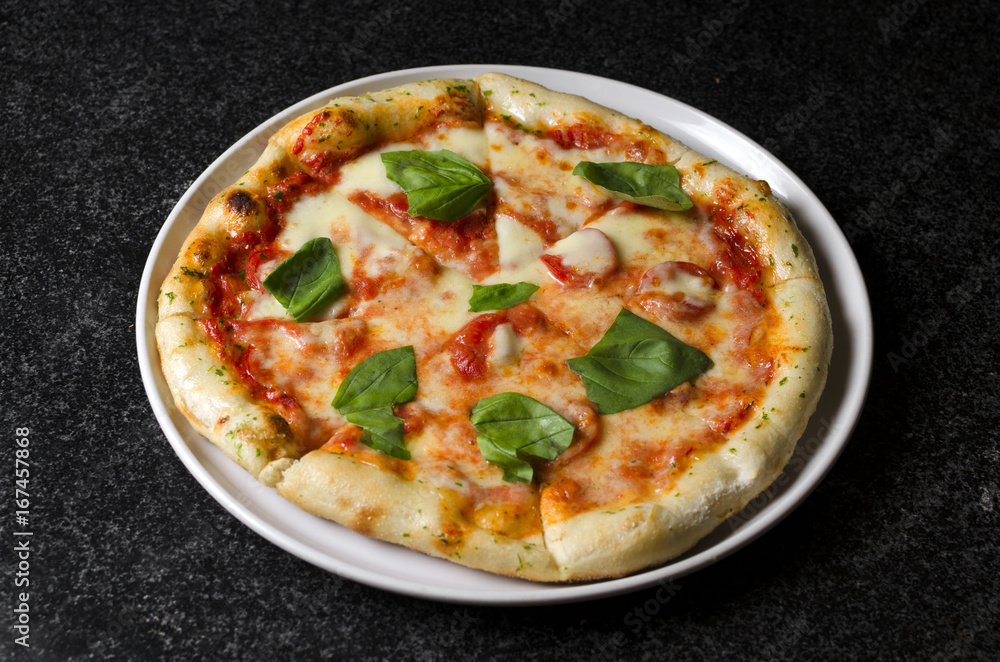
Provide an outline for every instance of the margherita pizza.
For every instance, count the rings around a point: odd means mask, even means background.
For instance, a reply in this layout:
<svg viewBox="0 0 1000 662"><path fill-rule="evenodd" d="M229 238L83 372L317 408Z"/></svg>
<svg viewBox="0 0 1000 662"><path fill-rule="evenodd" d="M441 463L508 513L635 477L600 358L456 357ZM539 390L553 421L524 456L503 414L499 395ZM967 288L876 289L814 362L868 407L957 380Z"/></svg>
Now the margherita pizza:
<svg viewBox="0 0 1000 662"><path fill-rule="evenodd" d="M260 481L307 511L369 536L490 572L542 581L575 581L621 576L664 562L683 552L767 487L787 463L824 386L832 342L828 307L811 250L766 183L749 179L634 119L586 100L503 75L487 73L474 80L433 80L334 101L283 126L248 173L215 197L188 238L160 292L156 335L164 374L178 406L194 427Z"/></svg>

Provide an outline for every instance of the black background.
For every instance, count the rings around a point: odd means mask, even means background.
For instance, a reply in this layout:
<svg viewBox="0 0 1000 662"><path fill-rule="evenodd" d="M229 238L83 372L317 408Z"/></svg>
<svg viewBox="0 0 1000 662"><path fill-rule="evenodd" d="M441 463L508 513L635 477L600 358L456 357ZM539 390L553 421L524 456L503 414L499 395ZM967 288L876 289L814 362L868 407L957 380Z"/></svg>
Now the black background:
<svg viewBox="0 0 1000 662"><path fill-rule="evenodd" d="M0 3L0 157L3 197L0 254L0 497L0 549L13 546L15 429L29 426L31 480L30 650L13 644L15 553L0 554L0 657L11 659L466 659L662 659L775 658L997 659L1000 654L1000 446L998 442L997 307L998 257L996 162L998 147L998 9L986 1L839 2L823 7L746 0L662 3L425 3L411 6L361 3L90 3ZM676 581L669 600L655 589L588 603L538 608L458 607L399 596L334 576L285 553L232 518L197 484L173 453L151 412L142 388L135 351L134 306L143 264L162 222L189 185L224 150L274 113L333 85L372 74L418 66L477 62L534 65L598 74L663 93L706 111L765 145L812 188L848 235L870 289L876 330L873 380L863 416L840 462L806 502L767 535L717 564Z"/></svg>

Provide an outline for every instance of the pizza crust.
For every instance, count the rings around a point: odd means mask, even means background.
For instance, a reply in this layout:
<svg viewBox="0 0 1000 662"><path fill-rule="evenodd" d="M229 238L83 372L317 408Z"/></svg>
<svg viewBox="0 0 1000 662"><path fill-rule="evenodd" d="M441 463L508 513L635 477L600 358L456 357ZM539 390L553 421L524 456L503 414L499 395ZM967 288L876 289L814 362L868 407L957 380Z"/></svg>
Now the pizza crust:
<svg viewBox="0 0 1000 662"><path fill-rule="evenodd" d="M751 179L693 150L689 150L676 164L681 176L682 185L692 198L709 207L717 205L724 216L734 224L740 235L751 238L758 249L760 258L767 266L765 285L772 285L794 278L817 277L818 270L812 250L798 228L791 214L784 204L774 196L767 182Z"/></svg>
<svg viewBox="0 0 1000 662"><path fill-rule="evenodd" d="M781 324L772 327L775 369L764 399L757 404L761 415L741 430L741 438L762 446L764 451L777 458L785 457L780 466L790 457L796 442L814 411L825 386L832 354L832 322L822 283L816 278L799 278L786 281L771 288L771 298L780 315ZM766 432L771 427L777 432Z"/></svg>
<svg viewBox="0 0 1000 662"><path fill-rule="evenodd" d="M487 569L495 573L540 581L556 581L562 578L540 536L515 539L472 525L462 512L455 492L404 478L348 457L323 451L316 451L308 454L286 471L277 486L278 494L310 513L335 521L361 534L405 546L420 552L474 568Z"/></svg>
<svg viewBox="0 0 1000 662"><path fill-rule="evenodd" d="M721 453L700 458L695 474L682 476L669 492L658 499L629 504L617 509L593 511L546 527L546 543L568 579L581 580L616 577L636 572L682 554L756 495L755 486L763 481L752 459L734 467Z"/></svg>
<svg viewBox="0 0 1000 662"><path fill-rule="evenodd" d="M185 316L176 315L157 322L155 333L164 375L178 407L198 433L211 440L232 459L265 485L273 486L280 478L281 474L301 452L297 437L282 412L257 402L234 374L231 366L226 366L209 343L209 338L197 321Z"/></svg>
<svg viewBox="0 0 1000 662"><path fill-rule="evenodd" d="M204 279L225 255L232 243L245 233L259 231L268 221L268 212L264 201L268 186L277 183L293 172L293 163L284 149L271 143L239 183L226 188L212 199L202 217L186 239L159 293L158 308L160 321L177 314L197 318L209 317L209 295L204 284Z"/></svg>
<svg viewBox="0 0 1000 662"><path fill-rule="evenodd" d="M412 83L380 92L336 99L323 108L307 113L292 121L277 132L272 141L291 155L297 166L321 178L328 169L358 156L377 144L402 140L433 123L477 122L481 114L480 96L475 81L460 79L440 79Z"/></svg>
<svg viewBox="0 0 1000 662"><path fill-rule="evenodd" d="M661 152L656 162L673 164L689 149L681 143L637 120L576 95L557 92L534 83L498 73L486 73L476 79L486 99L485 111L501 118L507 123L543 133L553 130L562 129L578 124L598 124L609 133L623 138L623 142L634 141L649 141L651 148Z"/></svg>

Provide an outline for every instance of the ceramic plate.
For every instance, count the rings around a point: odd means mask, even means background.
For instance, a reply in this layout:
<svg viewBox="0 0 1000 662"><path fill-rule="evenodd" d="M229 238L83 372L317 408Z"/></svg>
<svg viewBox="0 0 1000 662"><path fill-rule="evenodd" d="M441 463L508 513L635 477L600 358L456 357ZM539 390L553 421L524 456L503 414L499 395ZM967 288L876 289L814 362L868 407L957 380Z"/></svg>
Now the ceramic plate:
<svg viewBox="0 0 1000 662"><path fill-rule="evenodd" d="M412 596L452 602L490 604L538 604L568 602L620 594L668 581L706 566L749 543L790 513L820 482L844 448L862 408L871 368L873 338L871 314L863 277L847 241L823 205L795 174L752 140L711 116L663 95L602 77L545 68L487 65L464 65L420 68L381 74L340 85L303 100L267 121L230 148L202 173L171 212L152 247L143 275L137 306L137 349L144 385L157 420L180 459L201 485L232 514L268 540L310 563L358 582ZM161 372L154 336L157 292L189 231L194 227L210 199L246 171L262 152L270 135L288 121L336 97L380 90L419 80L446 77L473 77L486 71L497 71L531 80L555 90L577 94L645 121L697 150L757 179L764 179L792 211L815 252L832 310L835 345L828 385L791 462L773 486L684 555L659 568L621 579L566 585L539 584L473 570L360 535L302 511L259 483L193 430L174 404Z"/></svg>

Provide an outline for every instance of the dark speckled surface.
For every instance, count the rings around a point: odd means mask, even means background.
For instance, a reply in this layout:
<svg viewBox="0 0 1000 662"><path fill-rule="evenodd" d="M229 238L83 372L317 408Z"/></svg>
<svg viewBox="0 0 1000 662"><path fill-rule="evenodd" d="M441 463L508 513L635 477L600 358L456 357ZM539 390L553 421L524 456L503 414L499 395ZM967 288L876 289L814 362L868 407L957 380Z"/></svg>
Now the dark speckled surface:
<svg viewBox="0 0 1000 662"><path fill-rule="evenodd" d="M1000 277L993 170L1000 150L998 9L986 1L843 2L824 9L745 0L673 3L506 3L503 10L473 10L469 3L439 2L435 9L344 2L326 7L310 3L92 3L0 2L0 158L4 196L0 258L0 495L5 495L0 523L0 659L531 659L998 659L1000 653L1000 463L996 286ZM669 601L654 589L594 602L545 608L462 607L401 597L337 577L290 556L234 520L189 476L158 427L142 389L134 343L134 299L146 254L171 208L200 172L238 138L278 111L331 85L397 68L465 62L529 64L598 74L649 88L701 108L764 144L814 190L849 236L870 289L877 332L873 381L864 414L840 462L806 502L766 536L715 565L677 581ZM30 649L15 645L14 471L16 427L30 427Z"/></svg>

